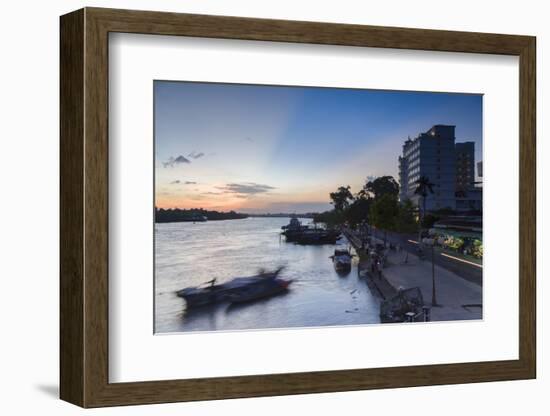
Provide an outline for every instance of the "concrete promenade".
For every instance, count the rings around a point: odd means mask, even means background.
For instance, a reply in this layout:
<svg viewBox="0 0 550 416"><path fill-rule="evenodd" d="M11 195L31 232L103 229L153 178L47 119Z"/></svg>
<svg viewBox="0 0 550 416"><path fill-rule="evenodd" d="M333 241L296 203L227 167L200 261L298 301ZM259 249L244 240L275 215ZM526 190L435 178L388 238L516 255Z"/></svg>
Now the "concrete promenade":
<svg viewBox="0 0 550 416"><path fill-rule="evenodd" d="M482 319L482 287L466 280L445 268L435 265L435 275L436 297L437 302L440 306L431 308L431 320L434 321ZM428 250L426 260L421 260L415 255L403 251L399 252L389 251L387 265L382 271L383 275L391 285L397 289L401 288L405 289L413 287L419 287L422 293L425 304L430 307L432 298L432 270L431 255Z"/></svg>
<svg viewBox="0 0 550 416"><path fill-rule="evenodd" d="M438 265L460 276L465 279L482 286L482 279L483 269L476 265L470 264L468 263L476 261L468 258L469 262L460 261L460 259L446 257L444 253L450 254L453 257L463 257L459 254L451 252L445 252L438 247L436 248L435 263ZM416 254L418 249L417 238L418 240L418 234L403 234L392 232L387 232L386 234L388 243L398 244L405 250L412 254ZM427 247L427 254L430 255L429 251L429 247ZM381 236L379 234L378 239L380 240Z"/></svg>
<svg viewBox="0 0 550 416"><path fill-rule="evenodd" d="M426 257L423 261L416 255L403 249L399 251L388 250L385 267L381 270L382 276L370 273L370 260L360 249L361 243L351 230L344 230L345 235L355 248L360 257L359 272L363 277L368 277L374 287L384 299L389 299L395 295L400 288L406 289L416 287L420 288L425 306L431 306L432 294L432 270L431 253L429 249L426 250ZM439 306L431 307L431 321L468 320L482 319L482 286L467 280L450 270L435 263L436 302ZM383 243L381 239L373 239L378 243Z"/></svg>

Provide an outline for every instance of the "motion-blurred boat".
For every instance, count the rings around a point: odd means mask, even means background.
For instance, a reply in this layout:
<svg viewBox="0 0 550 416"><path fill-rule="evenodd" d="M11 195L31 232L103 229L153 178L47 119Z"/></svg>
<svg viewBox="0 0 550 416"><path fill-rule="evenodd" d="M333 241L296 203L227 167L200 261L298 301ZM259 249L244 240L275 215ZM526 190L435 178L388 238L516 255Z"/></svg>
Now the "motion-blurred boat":
<svg viewBox="0 0 550 416"><path fill-rule="evenodd" d="M244 277L238 277L226 283L216 284L216 278L198 287L191 287L180 290L176 292L177 296L184 298L188 308L192 308L226 302L234 303L251 301L257 299L271 296L286 291L292 280L286 280L278 277L283 268L280 268L273 271L263 271L254 276Z"/></svg>

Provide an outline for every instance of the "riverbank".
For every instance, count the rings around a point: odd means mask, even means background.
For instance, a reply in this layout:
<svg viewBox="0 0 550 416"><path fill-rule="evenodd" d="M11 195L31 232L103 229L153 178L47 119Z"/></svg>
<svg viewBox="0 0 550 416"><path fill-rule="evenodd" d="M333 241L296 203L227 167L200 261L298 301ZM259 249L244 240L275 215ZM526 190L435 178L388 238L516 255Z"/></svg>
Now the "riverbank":
<svg viewBox="0 0 550 416"><path fill-rule="evenodd" d="M383 270L384 277L396 288L404 288L417 287L421 290L425 304L432 307L431 312L431 321L470 320L482 319L482 290L481 286L466 280L452 272L438 265L434 265L436 296L436 306L432 305L432 265L429 253L426 259L421 260L418 256L408 253L390 251L387 260L387 265Z"/></svg>
<svg viewBox="0 0 550 416"><path fill-rule="evenodd" d="M344 229L343 233L354 248L359 258L358 271L360 277L368 278L367 283L372 292L377 293L381 299L385 300L393 298L398 292L396 288L383 276L383 273L373 273L371 270L371 260L363 246L363 244L359 237L357 237L355 233L350 230Z"/></svg>
<svg viewBox="0 0 550 416"><path fill-rule="evenodd" d="M370 259L362 248L362 241L352 232L346 229L345 234L356 250L360 257L359 268L359 274L368 278L369 284L373 286L383 299L390 299L397 294L399 289L419 288L422 294L424 304L431 307L431 321L468 320L482 319L482 286L465 279L449 270L436 264L432 266L431 255L422 260L416 255L406 251L388 250L384 267L378 272L370 272ZM435 276L436 306L432 305L432 270ZM382 240L374 239L381 244Z"/></svg>

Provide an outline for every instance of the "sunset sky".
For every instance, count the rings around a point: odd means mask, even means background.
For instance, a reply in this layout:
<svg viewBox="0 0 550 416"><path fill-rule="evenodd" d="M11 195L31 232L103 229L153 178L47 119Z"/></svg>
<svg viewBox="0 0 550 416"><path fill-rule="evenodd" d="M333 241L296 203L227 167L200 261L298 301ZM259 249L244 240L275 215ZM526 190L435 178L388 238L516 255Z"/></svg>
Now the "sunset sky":
<svg viewBox="0 0 550 416"><path fill-rule="evenodd" d="M401 153L401 146L408 136L415 137L435 124L455 124L457 141L476 141L476 162L482 159L482 99L481 95L296 87L154 81L156 206L164 208L199 208L250 213L298 213L330 210L328 193L343 185L350 185L355 194L369 177L392 175L397 179L398 157Z"/></svg>

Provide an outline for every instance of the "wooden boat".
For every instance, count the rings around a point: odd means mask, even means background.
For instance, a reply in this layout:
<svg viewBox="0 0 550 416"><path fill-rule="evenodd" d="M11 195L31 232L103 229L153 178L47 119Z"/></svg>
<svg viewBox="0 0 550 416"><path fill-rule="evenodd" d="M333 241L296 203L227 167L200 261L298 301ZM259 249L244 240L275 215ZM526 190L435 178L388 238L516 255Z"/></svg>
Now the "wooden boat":
<svg viewBox="0 0 550 416"><path fill-rule="evenodd" d="M303 225L296 217L292 217L288 225L281 227L283 230L282 235L284 235L287 242L293 242L305 245L328 244L335 244L337 240L340 236L340 232L336 230L323 228L311 227L307 225Z"/></svg>
<svg viewBox="0 0 550 416"><path fill-rule="evenodd" d="M321 228L312 228L314 229L309 229L302 232L295 237L294 241L299 244L308 245L335 244L340 236L340 232L333 230L329 230Z"/></svg>
<svg viewBox="0 0 550 416"><path fill-rule="evenodd" d="M283 231L281 234L285 236L286 241L291 242L296 240L294 239L302 233L309 228L307 225L303 225L298 219L297 217L291 217L289 224L281 227Z"/></svg>
<svg viewBox="0 0 550 416"><path fill-rule="evenodd" d="M307 229L309 227L306 225L302 225L302 224L298 218L293 216L290 220L289 224L286 225L281 227L281 229L286 230L290 230L290 231Z"/></svg>
<svg viewBox="0 0 550 416"><path fill-rule="evenodd" d="M348 271L351 269L352 257L353 257L348 248L344 247L336 247L335 251L333 256L331 256L333 261L334 267L337 271Z"/></svg>
<svg viewBox="0 0 550 416"><path fill-rule="evenodd" d="M279 278L278 276L282 269L280 268L270 272L263 271L253 276L235 278L227 283L216 284L216 279L207 282L202 286L185 288L176 292L177 296L184 298L188 308L192 308L226 302L242 302L269 296L279 293L286 290L291 281Z"/></svg>
<svg viewBox="0 0 550 416"><path fill-rule="evenodd" d="M232 303L241 303L250 302L259 299L276 295L287 291L289 286L292 281L279 278L273 279L262 279L252 284L249 284L237 291L234 291L228 294L228 301Z"/></svg>

